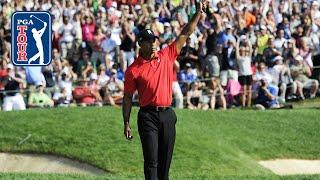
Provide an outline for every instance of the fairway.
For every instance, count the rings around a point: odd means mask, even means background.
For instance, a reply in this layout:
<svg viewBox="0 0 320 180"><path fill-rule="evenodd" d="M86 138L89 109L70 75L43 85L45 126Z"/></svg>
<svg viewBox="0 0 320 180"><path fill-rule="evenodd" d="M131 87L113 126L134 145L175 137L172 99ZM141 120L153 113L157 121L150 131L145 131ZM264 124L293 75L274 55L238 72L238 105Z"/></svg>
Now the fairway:
<svg viewBox="0 0 320 180"><path fill-rule="evenodd" d="M258 164L259 160L294 158L295 159L320 159L320 145L319 141L320 133L320 111L315 109L302 110L259 111L245 110L215 111L202 111L176 110L178 118L176 144L170 174L171 179L231 179L282 179ZM0 151L6 152L52 154L69 158L88 163L106 171L106 175L98 176L65 175L49 174L38 174L4 173L0 174L0 178L21 178L27 176L31 178L47 178L51 179L70 178L94 179L99 177L103 179L108 178L119 179L134 178L143 179L143 160L139 137L137 130L136 119L138 109L134 108L130 123L132 127L134 137L132 141L125 140L123 133L123 126L121 109L106 107L99 108L93 107L81 108L33 109L28 111L0 113ZM285 179L301 179L305 178L320 179L319 175L312 176L285 176ZM25 141L19 143L30 134L32 136Z"/></svg>

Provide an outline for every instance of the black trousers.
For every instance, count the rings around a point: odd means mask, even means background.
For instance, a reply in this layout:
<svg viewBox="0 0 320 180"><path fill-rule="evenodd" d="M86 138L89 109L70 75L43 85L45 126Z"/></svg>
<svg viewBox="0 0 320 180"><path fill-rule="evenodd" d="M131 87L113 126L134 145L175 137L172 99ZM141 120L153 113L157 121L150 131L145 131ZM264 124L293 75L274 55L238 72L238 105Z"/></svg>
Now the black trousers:
<svg viewBox="0 0 320 180"><path fill-rule="evenodd" d="M175 126L177 119L174 111L170 108L164 111L158 111L147 109L140 109L138 115L138 129L142 145L144 160L144 172L146 180L169 180L169 170L171 162L174 147L176 132Z"/></svg>

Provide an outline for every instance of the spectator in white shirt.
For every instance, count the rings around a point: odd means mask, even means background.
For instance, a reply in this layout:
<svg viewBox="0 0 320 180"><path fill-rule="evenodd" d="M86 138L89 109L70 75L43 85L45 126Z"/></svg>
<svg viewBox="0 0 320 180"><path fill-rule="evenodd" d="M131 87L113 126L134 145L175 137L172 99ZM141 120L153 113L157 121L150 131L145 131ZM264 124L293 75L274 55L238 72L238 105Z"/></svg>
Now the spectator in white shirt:
<svg viewBox="0 0 320 180"><path fill-rule="evenodd" d="M63 18L63 23L61 27L59 29L59 34L61 35L60 44L60 49L62 58L64 59L71 56L72 54L71 49L72 51L72 46L74 38L75 30L73 24L69 22L69 17L66 15L64 15Z"/></svg>
<svg viewBox="0 0 320 180"><path fill-rule="evenodd" d="M242 106L244 107L247 105L249 107L251 106L252 92L252 80L253 82L252 75L253 73L251 68L252 56L252 46L250 40L246 37L248 36L242 35L244 36L241 36L237 43L236 50L236 56L237 62L239 69L239 75L238 80L242 87L243 93L242 91L241 100ZM241 41L242 43L241 47L240 45Z"/></svg>
<svg viewBox="0 0 320 180"><path fill-rule="evenodd" d="M105 55L105 64L108 70L109 69L110 69L114 63L115 61L115 57L117 45L115 41L112 39L111 38L111 32L109 29L106 33L106 38L102 41L101 46Z"/></svg>

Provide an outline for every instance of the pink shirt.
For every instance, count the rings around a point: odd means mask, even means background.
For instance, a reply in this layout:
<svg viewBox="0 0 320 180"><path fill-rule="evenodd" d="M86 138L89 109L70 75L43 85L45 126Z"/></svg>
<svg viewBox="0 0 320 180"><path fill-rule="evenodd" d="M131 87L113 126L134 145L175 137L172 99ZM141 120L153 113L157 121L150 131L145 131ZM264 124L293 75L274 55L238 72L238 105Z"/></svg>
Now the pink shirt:
<svg viewBox="0 0 320 180"><path fill-rule="evenodd" d="M93 37L95 29L95 23L90 23L92 24L84 24L80 27L82 28L82 32L83 40L86 41L90 42L93 41Z"/></svg>

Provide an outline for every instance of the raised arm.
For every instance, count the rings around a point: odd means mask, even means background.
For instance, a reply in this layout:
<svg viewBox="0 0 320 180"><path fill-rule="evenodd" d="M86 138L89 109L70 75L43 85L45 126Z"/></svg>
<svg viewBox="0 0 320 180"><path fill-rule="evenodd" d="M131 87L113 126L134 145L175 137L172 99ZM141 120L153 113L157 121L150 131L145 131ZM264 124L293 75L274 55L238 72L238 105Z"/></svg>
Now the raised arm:
<svg viewBox="0 0 320 180"><path fill-rule="evenodd" d="M252 44L248 36L246 38L249 48L250 57L251 57L253 53L253 49Z"/></svg>
<svg viewBox="0 0 320 180"><path fill-rule="evenodd" d="M176 40L176 45L178 55L179 54L187 39L193 32L195 29L201 17L201 15L206 7L207 1L205 0L201 0L201 2L197 4L197 11L193 16L191 20L186 25L183 29L181 33Z"/></svg>
<svg viewBox="0 0 320 180"><path fill-rule="evenodd" d="M240 51L239 53L240 49L240 40L241 42L240 36L237 41L236 48L236 59L239 60L240 56Z"/></svg>
<svg viewBox="0 0 320 180"><path fill-rule="evenodd" d="M40 36L42 36L45 31L46 27L47 27L47 23L45 22L44 21L44 26L39 32Z"/></svg>

